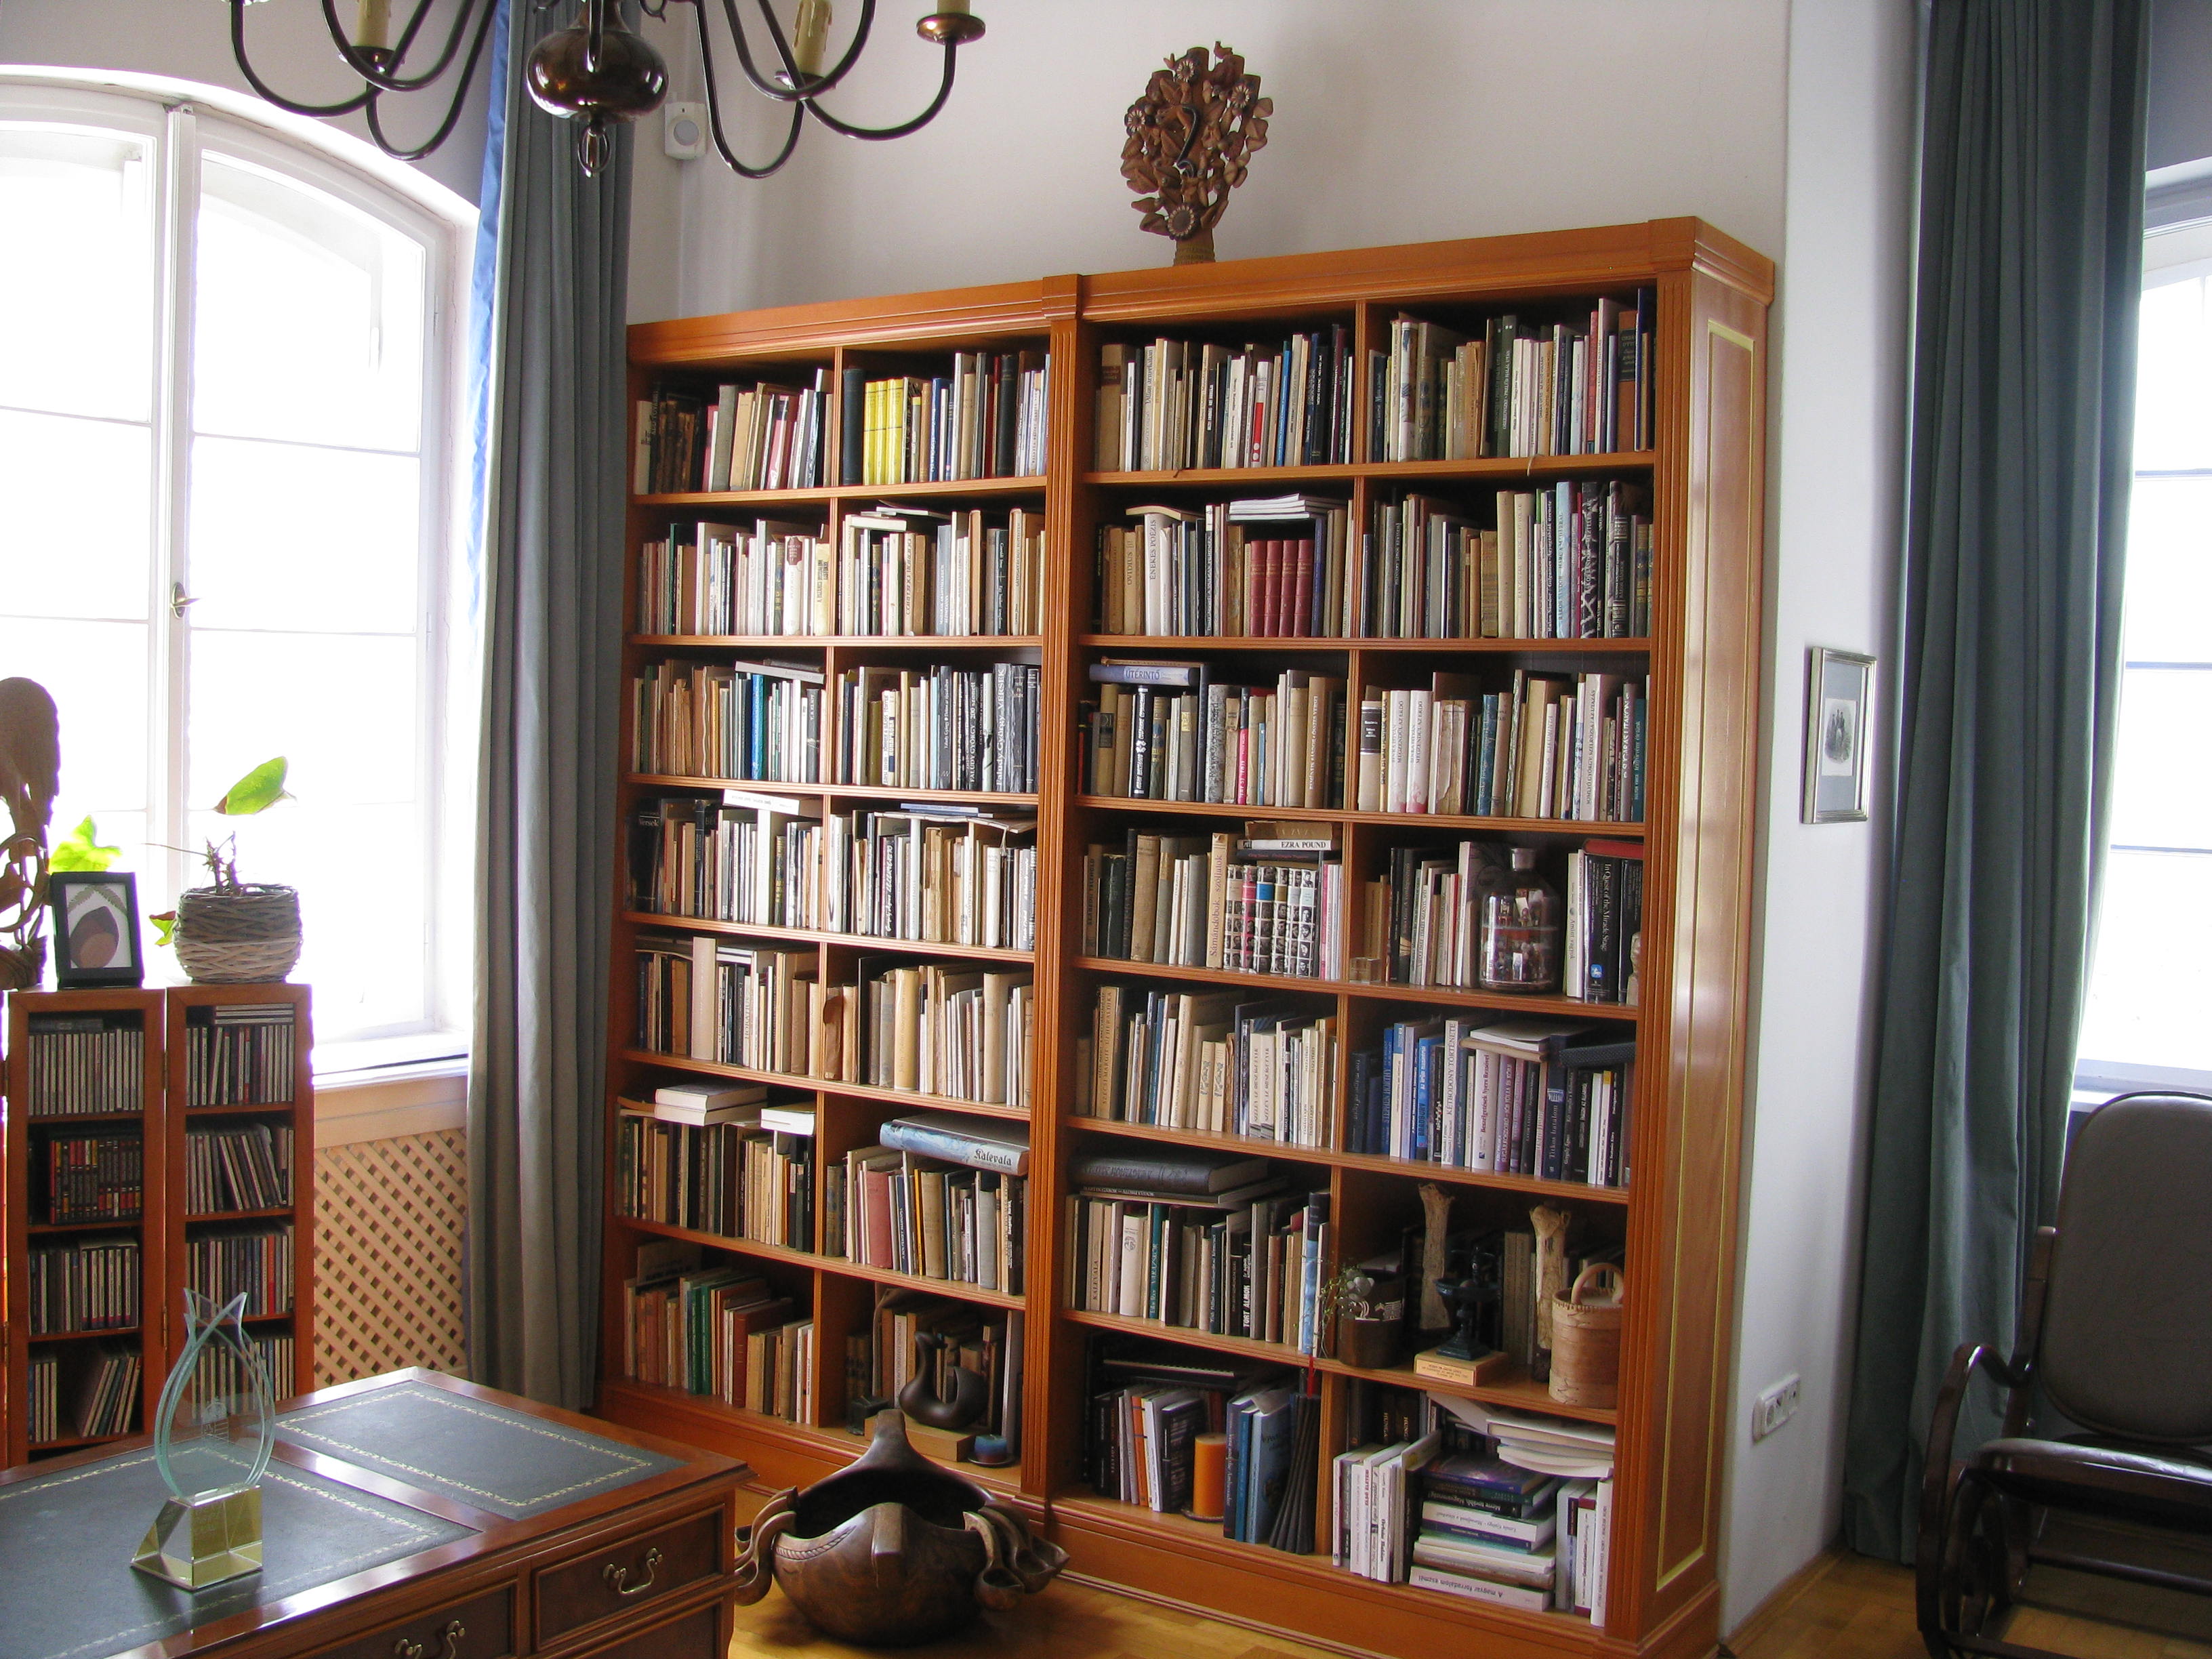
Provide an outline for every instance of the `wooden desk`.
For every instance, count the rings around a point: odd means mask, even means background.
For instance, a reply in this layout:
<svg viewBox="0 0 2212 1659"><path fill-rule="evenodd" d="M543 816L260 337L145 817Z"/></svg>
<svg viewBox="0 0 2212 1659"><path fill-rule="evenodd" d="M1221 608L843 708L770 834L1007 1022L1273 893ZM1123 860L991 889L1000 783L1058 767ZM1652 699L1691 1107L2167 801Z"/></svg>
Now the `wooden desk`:
<svg viewBox="0 0 2212 1659"><path fill-rule="evenodd" d="M43 1547L57 1558L43 1573L0 1575L0 1651L9 1659L724 1659L732 1636L726 1577L734 1562L735 1490L749 1472L743 1463L433 1373L410 1370L320 1391L287 1404L264 1498L265 1573L189 1596L131 1571L128 1547L77 1565L86 1606L63 1620L53 1605L31 1606L71 1569L66 1542L76 1523L112 1531L136 1510L138 1491L152 1477L156 1498L137 1526L151 1522L160 1492L144 1439L0 1474L0 1544L33 1557ZM323 1568L301 1560L297 1517L289 1547L275 1511L311 1516L317 1503L361 1531L374 1552L392 1559L303 1588L285 1589ZM568 1484L532 1492L523 1481L492 1481L459 1456L532 1434L579 1472ZM445 1454L416 1467L378 1433L379 1415L408 1406L444 1416ZM142 1640L145 1623L182 1610L190 1627ZM106 1646L101 1627L130 1633L120 1647ZM25 1646L30 1630L67 1632ZM418 1392L365 1398L402 1384ZM84 1519L105 1500L105 1519Z"/></svg>

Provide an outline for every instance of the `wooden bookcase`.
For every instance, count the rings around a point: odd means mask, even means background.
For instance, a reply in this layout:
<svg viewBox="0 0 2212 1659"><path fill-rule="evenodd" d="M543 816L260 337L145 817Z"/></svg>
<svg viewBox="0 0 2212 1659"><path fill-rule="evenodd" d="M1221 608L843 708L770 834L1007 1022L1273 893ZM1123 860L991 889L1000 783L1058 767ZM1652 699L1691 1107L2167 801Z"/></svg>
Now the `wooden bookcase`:
<svg viewBox="0 0 2212 1659"><path fill-rule="evenodd" d="M4 1415L0 1446L9 1466L121 1436L77 1437L69 1431L75 1351L128 1342L141 1358L139 1399L130 1432L143 1432L185 1337L180 1293L191 1281L189 1241L231 1226L289 1223L293 1233L289 1310L248 1319L250 1333L284 1332L294 1339L291 1370L271 1378L281 1398L312 1387L313 1154L309 988L290 983L12 993L8 996L4 1144L5 1255L0 1261L0 1328L4 1328ZM46 1016L102 1014L134 1021L143 1035L141 1073L127 1085L132 1109L90 1115L31 1115L32 1021ZM49 1335L31 1333L30 1249L70 1238L126 1237L140 1251L139 1322L130 1328ZM295 1030L289 1085L262 1091L289 1098L245 1104L235 1096L203 1106L191 1103L188 1030L195 1011L254 1004L289 1006ZM255 1123L292 1131L292 1203L282 1208L194 1215L188 1206L186 1136L191 1130ZM134 1131L144 1147L141 1212L133 1219L55 1224L46 1219L48 1144L64 1134L98 1133ZM63 1436L34 1443L30 1435L30 1366L42 1350L64 1353Z"/></svg>
<svg viewBox="0 0 2212 1659"><path fill-rule="evenodd" d="M614 1212L611 1103L600 1411L615 1420L743 1455L769 1488L818 1479L859 1451L842 1425L842 1333L864 1319L880 1281L1025 1312L1024 1432L1018 1468L974 1473L1049 1526L1085 1576L1348 1648L1410 1656L1479 1644L1484 1654L1706 1653L1717 1637L1718 1525L1730 1346L1755 787L1768 260L1694 219L1584 230L1142 270L633 325L629 337L634 401L668 378L804 380L816 368L895 368L911 354L1048 349L1051 376L1048 468L1041 477L635 498L629 515L629 627L638 546L683 517L809 519L836 541L843 517L881 500L1041 509L1048 541L1042 633L1021 640L624 637L623 688L643 662L775 657L822 665L1019 659L1042 665L1036 939L1036 1035L1026 1294L1016 1299L862 1267L816 1253L679 1233L752 1265L817 1317L817 1422L797 1425L623 1380L622 1292L641 1243L676 1232ZM1528 1380L1456 1391L1481 1400L1617 1425L1616 1508L1605 1630L1575 1614L1522 1613L1353 1576L1310 1557L1224 1540L1218 1528L1098 1498L1080 1477L1087 1339L1124 1329L1215 1353L1304 1364L1284 1348L1060 1307L1068 1156L1102 1136L1241 1147L1295 1164L1328 1186L1340 1261L1358 1259L1418 1208L1417 1184L1439 1179L1486 1219L1549 1199L1626 1247L1628 1302L1618 1409L1566 1409ZM1139 817L1191 824L1208 813L1334 820L1352 888L1395 837L1471 836L1565 848L1595 836L1642 837L1646 860L1640 1007L1316 980L1295 987L1335 1003L1340 1101L1346 1056L1393 1019L1452 1008L1588 1016L1637 1036L1630 1187L1617 1191L1345 1152L1341 1113L1324 1148L1280 1146L1074 1116L1076 1047L1102 979L1191 987L1254 983L1253 976L1080 957L1083 848ZM1131 652L1273 667L1291 655L1358 684L1451 666L1649 670L1646 821L1641 825L1174 805L1079 795L1076 716L1092 660ZM1372 502L1407 489L1473 494L1518 481L1620 477L1649 488L1654 523L1651 635L1637 641L1109 639L1091 632L1095 530L1135 504L1306 491L1350 498L1355 546ZM1094 395L1101 343L1170 337L1240 341L1333 322L1351 327L1361 373L1400 310L1450 322L1650 289L1657 296L1652 445L1615 455L1388 463L1368 459L1362 430L1351 465L1165 473L1092 471ZM640 927L814 945L826 981L866 949L939 959L1009 956L620 912L614 926L610 1098L683 1074L764 1076L646 1053L635 1039L634 942ZM907 1106L989 1109L794 1078L815 1099L823 1166ZM1316 1363L1322 1402L1321 1511L1356 1379L1413 1385L1410 1369L1370 1373L1326 1358ZM720 781L623 775L612 791L624 835L640 799ZM927 793L763 784L738 787L860 806ZM1347 943L1358 938L1359 896L1347 893Z"/></svg>

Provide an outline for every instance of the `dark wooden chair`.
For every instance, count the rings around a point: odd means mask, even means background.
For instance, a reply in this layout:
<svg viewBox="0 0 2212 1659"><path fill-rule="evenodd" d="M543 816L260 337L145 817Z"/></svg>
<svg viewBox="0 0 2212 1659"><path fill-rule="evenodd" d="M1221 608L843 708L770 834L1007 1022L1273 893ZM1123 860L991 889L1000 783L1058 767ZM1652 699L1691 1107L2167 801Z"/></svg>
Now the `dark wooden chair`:
<svg viewBox="0 0 2212 1659"><path fill-rule="evenodd" d="M2057 1227L2041 1230L2033 1249L2016 1351L2008 1362L1987 1345L1962 1344L1951 1362L1930 1424L1917 1550L1917 1621L1930 1655L1984 1654L2011 1659L2056 1659L2045 1650L2006 1642L1996 1636L2031 1565L2044 1564L2212 1596L2212 1575L2127 1559L2050 1528L2056 1511L2212 1539L2212 1097L2146 1092L2115 1098L2079 1126L2063 1180ZM1953 1444L1965 1392L1978 1370L2007 1390L2001 1436L1960 1459ZM2033 1436L2038 1404L2054 1409L2080 1431L2056 1439Z"/></svg>

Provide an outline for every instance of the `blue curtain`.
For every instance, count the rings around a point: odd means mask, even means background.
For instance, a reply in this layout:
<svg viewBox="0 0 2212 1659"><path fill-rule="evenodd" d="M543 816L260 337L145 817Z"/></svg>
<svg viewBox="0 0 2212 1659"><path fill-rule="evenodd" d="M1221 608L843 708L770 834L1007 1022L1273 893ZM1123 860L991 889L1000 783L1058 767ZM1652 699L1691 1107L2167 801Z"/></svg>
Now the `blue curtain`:
<svg viewBox="0 0 2212 1659"><path fill-rule="evenodd" d="M468 1323L471 1371L480 1381L568 1407L589 1403L595 1379L608 951L610 943L624 477L620 463L625 388L624 311L630 134L599 179L583 179L573 157L573 125L535 109L520 72L537 40L566 21L570 9L509 1L485 477L483 708L479 772L475 1016L469 1091Z"/></svg>
<svg viewBox="0 0 2212 1659"><path fill-rule="evenodd" d="M1949 1357L1960 1340L2011 1341L2029 1241L2054 1212L2113 745L2141 260L2148 0L1934 0L1927 21L1892 915L1878 1047L1861 1307L1845 1468L1845 1533L1863 1553L1909 1559L1928 1416ZM1960 1441L1995 1426L1987 1397Z"/></svg>

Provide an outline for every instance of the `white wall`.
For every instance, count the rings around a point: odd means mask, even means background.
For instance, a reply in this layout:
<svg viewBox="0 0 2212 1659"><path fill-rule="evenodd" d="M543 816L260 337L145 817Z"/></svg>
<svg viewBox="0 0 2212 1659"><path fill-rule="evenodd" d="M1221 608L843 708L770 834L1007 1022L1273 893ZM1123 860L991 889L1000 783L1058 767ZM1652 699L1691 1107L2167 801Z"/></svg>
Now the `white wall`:
<svg viewBox="0 0 2212 1659"><path fill-rule="evenodd" d="M1896 552L1900 540L1916 0L1794 0L1790 12L1785 215L1770 398L1773 436L1766 599L1765 807L1761 835L1735 1396L1733 1401L1723 1629L1731 1628L1836 1534L1856 1283L1864 1114L1869 1096L1888 801L1877 798L1871 823L1808 826L1799 822L1807 649L1816 643L1878 656L1877 699L1888 698ZM1750 1420L1759 1393L1792 1372L1802 1379L1797 1416L1765 1441L1751 1442Z"/></svg>
<svg viewBox="0 0 2212 1659"><path fill-rule="evenodd" d="M0 63L126 70L250 91L233 59L229 41L231 7L219 0L0 0ZM258 74L281 95L300 101L332 102L358 89L335 54L316 0L282 0L246 7L246 25L249 55ZM471 204L478 200L490 49L489 41L457 127L437 152L416 165ZM388 137L403 144L418 143L434 129L448 106L458 63L446 82L406 98L387 98L381 114ZM357 114L332 122L367 141L367 126ZM339 17L350 22L355 8L349 0L339 6Z"/></svg>

